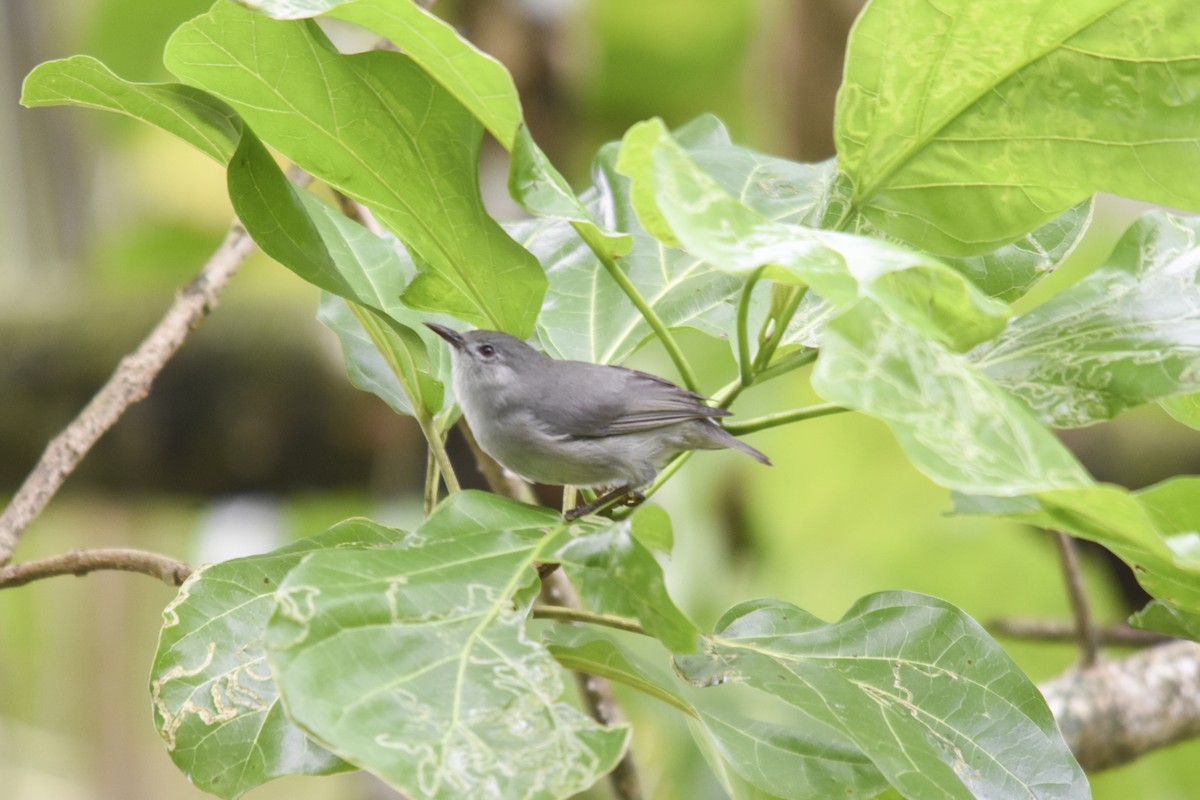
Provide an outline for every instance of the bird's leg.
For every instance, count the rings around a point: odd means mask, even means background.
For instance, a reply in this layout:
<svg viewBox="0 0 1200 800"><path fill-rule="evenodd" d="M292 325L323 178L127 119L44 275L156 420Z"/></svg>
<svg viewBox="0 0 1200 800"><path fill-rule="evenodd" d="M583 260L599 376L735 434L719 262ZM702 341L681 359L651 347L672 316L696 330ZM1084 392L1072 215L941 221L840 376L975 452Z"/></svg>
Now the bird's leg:
<svg viewBox="0 0 1200 800"><path fill-rule="evenodd" d="M592 513L611 504L615 501L630 495L640 494L634 492L631 485L626 484L617 487L603 494L589 503L583 504L569 511L564 515L567 520L571 521Z"/></svg>
<svg viewBox="0 0 1200 800"><path fill-rule="evenodd" d="M630 507L635 507L645 502L646 498L645 494L643 492L636 490L631 490L623 501L623 505Z"/></svg>

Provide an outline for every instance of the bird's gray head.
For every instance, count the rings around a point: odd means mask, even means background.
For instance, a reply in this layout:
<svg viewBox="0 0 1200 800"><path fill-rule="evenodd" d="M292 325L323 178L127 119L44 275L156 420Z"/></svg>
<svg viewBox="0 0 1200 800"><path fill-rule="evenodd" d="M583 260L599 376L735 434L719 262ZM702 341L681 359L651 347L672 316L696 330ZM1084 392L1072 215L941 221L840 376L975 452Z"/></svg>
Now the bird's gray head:
<svg viewBox="0 0 1200 800"><path fill-rule="evenodd" d="M519 339L503 332L490 330L459 332L442 325L426 323L426 325L449 343L451 347L456 393L461 389L496 392L519 385L521 376L525 376L548 360L546 356Z"/></svg>

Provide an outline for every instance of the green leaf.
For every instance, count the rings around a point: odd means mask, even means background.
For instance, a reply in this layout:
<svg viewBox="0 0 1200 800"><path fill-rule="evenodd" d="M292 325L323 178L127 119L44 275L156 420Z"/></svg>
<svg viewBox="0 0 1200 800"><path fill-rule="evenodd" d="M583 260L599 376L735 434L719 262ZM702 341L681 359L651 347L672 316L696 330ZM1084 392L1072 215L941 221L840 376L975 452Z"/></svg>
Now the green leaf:
<svg viewBox="0 0 1200 800"><path fill-rule="evenodd" d="M414 412L408 393L370 335L363 326L346 300L323 291L316 318L337 336L340 343L348 375L352 384L359 389L377 395L400 415L412 416Z"/></svg>
<svg viewBox="0 0 1200 800"><path fill-rule="evenodd" d="M1158 404L1173 418L1194 429L1200 429L1200 393L1177 395L1161 399Z"/></svg>
<svg viewBox="0 0 1200 800"><path fill-rule="evenodd" d="M275 19L293 20L313 17L323 14L357 24L390 40L424 69L477 118L506 149L512 150L522 116L519 100L511 75L499 61L480 50L457 33L452 26L435 16L417 3L404 0L239 0L243 5Z"/></svg>
<svg viewBox="0 0 1200 800"><path fill-rule="evenodd" d="M1091 479L1067 449L1027 411L1023 404L993 383L964 356L865 306L844 313L824 328L821 353L813 374L813 386L826 400L876 416L886 422L916 467L940 484L963 493L1012 496L1050 489L1087 486Z"/></svg>
<svg viewBox="0 0 1200 800"><path fill-rule="evenodd" d="M1030 0L1019 6L958 1L933 5L921 0L874 0L857 19L848 44L845 77L838 96L835 137L841 167L853 181L853 198L847 214L862 214L883 230L933 252L964 255L991 250L1032 230L1100 190L1175 207L1200 210L1200 194L1192 177L1200 168L1200 19L1191 0L1082 0L1070 3Z"/></svg>
<svg viewBox="0 0 1200 800"><path fill-rule="evenodd" d="M560 560L568 576L578 591L586 607L596 612L637 617L648 634L662 642L673 653L695 652L699 632L695 626L677 607L668 594L662 569L651 552L632 534L635 519L641 515L640 510L630 518L618 523L599 523L572 526L577 533L548 560Z"/></svg>
<svg viewBox="0 0 1200 800"><path fill-rule="evenodd" d="M578 217L566 207L557 210L561 217L521 222L508 227L512 234L538 256L550 277L550 287L538 325L538 336L546 351L557 357L608 363L622 363L652 334L652 330L569 223ZM736 306L745 278L723 272L693 255L663 245L643 229L633 209L629 180L614 170L619 151L616 143L602 147L593 165L593 185L579 196L590 217L606 228L627 232L632 238L632 250L616 263L669 328L690 327L723 339L736 325ZM703 116L674 132L679 143L726 189L769 218L785 221L804 220L816 212L828 174L825 165L812 166L774 158L732 144L724 127L713 117ZM760 320L765 310L766 284L753 316ZM554 211L546 202L544 213Z"/></svg>
<svg viewBox="0 0 1200 800"><path fill-rule="evenodd" d="M973 355L978 365L997 383L1023 399L1047 424L1057 427L1077 427L1112 418L1126 409L1169 395L1200 390L1200 222L1151 211L1128 229L1105 264L1082 281L1012 322L999 338L980 347Z"/></svg>
<svg viewBox="0 0 1200 800"><path fill-rule="evenodd" d="M445 400L443 386L432 373L425 342L415 330L386 315L365 306L350 304L350 309L384 359L405 393L408 407L421 410L415 415L431 417L443 408Z"/></svg>
<svg viewBox="0 0 1200 800"><path fill-rule="evenodd" d="M1041 227L1015 241L990 252L975 256L943 257L943 262L960 272L988 295L1007 302L1012 302L1023 296L1038 283L1053 272L1074 250L1088 230L1093 214L1093 202L1088 199L1054 218Z"/></svg>
<svg viewBox="0 0 1200 800"><path fill-rule="evenodd" d="M704 655L675 657L678 672L697 685L714 686L731 680L748 684L788 703L846 736L907 797L1088 798L1087 780L1064 743L1048 708L1035 686L974 621L948 603L909 593L887 593L860 599L840 621L829 625L786 603L770 600L745 602L726 613L707 642Z"/></svg>
<svg viewBox="0 0 1200 800"><path fill-rule="evenodd" d="M168 43L164 57L169 68L185 82L209 91L232 105L266 142L305 169L371 208L378 219L402 240L422 270L405 292L405 303L422 310L443 312L484 327L502 329L524 338L530 334L547 282L534 258L512 240L484 211L478 183L478 154L482 132L471 114L409 58L394 52L371 52L350 56L340 55L312 22L279 22L224 3L180 28Z"/></svg>
<svg viewBox="0 0 1200 800"><path fill-rule="evenodd" d="M118 77L101 62L88 56L76 56L44 63L33 69L24 82L21 103L27 107L76 105L121 113L154 125L178 137L223 164L230 160L241 136L241 121L236 113L224 103L205 92L184 85L134 83Z"/></svg>
<svg viewBox="0 0 1200 800"><path fill-rule="evenodd" d="M290 573L277 594L278 606L269 626L270 659L291 718L344 759L373 772L410 798L504 797L566 798L585 789L614 766L627 745L627 727L605 728L561 700L564 676L545 648L526 635L524 610L513 606L514 594L538 581L533 564L559 544L565 529L558 514L479 493L459 493L450 498L421 528L393 549L354 553L327 550L315 553Z"/></svg>
<svg viewBox="0 0 1200 800"><path fill-rule="evenodd" d="M1155 599L1141 610L1130 617L1129 622L1133 627L1158 632L1177 637L1200 641L1200 614L1186 612Z"/></svg>
<svg viewBox="0 0 1200 800"><path fill-rule="evenodd" d="M747 275L763 267L765 277L785 283L806 284L839 310L866 300L926 335L962 350L997 335L1008 318L1007 306L988 297L956 271L930 257L890 243L861 236L770 221L727 192L673 141L659 120L636 125L627 133L619 165L633 178L635 195L642 198L641 216L650 212L653 228L669 227L668 243L677 238L689 252L726 271Z"/></svg>
<svg viewBox="0 0 1200 800"><path fill-rule="evenodd" d="M150 685L155 723L173 761L200 789L230 799L274 778L291 774L323 774L352 768L309 739L285 717L265 654L265 628L275 605L273 595L279 583L308 553L328 549L388 546L399 533L361 520L349 520L324 533L269 553L200 567L184 583L174 601L164 610L164 622L152 668Z"/></svg>
<svg viewBox="0 0 1200 800"><path fill-rule="evenodd" d="M550 651L563 667L619 682L650 695L690 716L696 722L698 743L728 789L737 782L722 773L730 770L757 790L748 793L756 797L761 792L784 798L820 800L834 796L852 798L872 797L888 785L865 756L839 732L808 717L799 718L797 724L786 726L742 718L712 704L713 692L701 692L680 685L675 678L630 656L621 646L597 631L558 625L546 633Z"/></svg>
<svg viewBox="0 0 1200 800"><path fill-rule="evenodd" d="M326 305L327 315L342 340L350 371L361 380L365 372L373 372L374 380L366 386L384 392L383 396L399 413L412 414L419 408L427 415L436 414L444 405L440 360L431 365L427 349L433 334L420 335L422 317L398 302L408 270L397 248L290 183L253 133L247 129L229 166L229 192L237 215L263 251L314 285L353 302L347 307L394 377L389 380L375 369L377 358L352 346L360 339L353 326ZM366 366L351 362L353 358L369 359Z"/></svg>
<svg viewBox="0 0 1200 800"><path fill-rule="evenodd" d="M661 505L647 504L637 508L636 512L629 518L630 524L629 532L633 538L650 550L669 555L673 548L674 540L670 516Z"/></svg>
<svg viewBox="0 0 1200 800"><path fill-rule="evenodd" d="M354 297L355 293L340 272L302 198L307 193L297 189L283 174L274 160L252 131L246 130L228 167L228 188L231 201L238 217L264 252L310 283L344 297Z"/></svg>

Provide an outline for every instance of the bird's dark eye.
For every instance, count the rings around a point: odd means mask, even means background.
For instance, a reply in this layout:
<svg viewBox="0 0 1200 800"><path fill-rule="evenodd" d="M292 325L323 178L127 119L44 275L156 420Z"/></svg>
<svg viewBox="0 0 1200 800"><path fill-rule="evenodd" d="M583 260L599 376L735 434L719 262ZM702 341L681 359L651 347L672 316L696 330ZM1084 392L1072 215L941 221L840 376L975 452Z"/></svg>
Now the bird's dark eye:
<svg viewBox="0 0 1200 800"><path fill-rule="evenodd" d="M481 356L485 358L492 358L495 354L495 348L489 344L484 344L479 347L478 351Z"/></svg>

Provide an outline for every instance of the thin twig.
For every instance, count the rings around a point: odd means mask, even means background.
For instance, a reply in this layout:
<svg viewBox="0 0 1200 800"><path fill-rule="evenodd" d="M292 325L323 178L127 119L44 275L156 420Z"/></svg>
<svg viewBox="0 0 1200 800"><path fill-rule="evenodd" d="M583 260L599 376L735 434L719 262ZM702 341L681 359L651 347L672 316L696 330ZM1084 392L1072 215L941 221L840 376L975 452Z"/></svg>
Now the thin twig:
<svg viewBox="0 0 1200 800"><path fill-rule="evenodd" d="M668 354L674 363L688 389L694 392L698 392L698 384L693 370L676 341L662 320L634 285L589 227L573 222L573 227L593 252L609 274L638 310L661 341Z"/></svg>
<svg viewBox="0 0 1200 800"><path fill-rule="evenodd" d="M748 387L755 381L754 366L750 354L750 348L748 327L749 311L754 290L762 275L765 267L761 267L752 273L743 288L739 301L737 317L737 335L739 378L742 385Z"/></svg>
<svg viewBox="0 0 1200 800"><path fill-rule="evenodd" d="M1036 641L1057 642L1078 642L1079 638L1077 623L1053 620L1017 619L1001 618L990 621L986 626L989 631L998 636ZM1151 646L1174 640L1171 636L1153 631L1138 629L1122 624L1095 628L1097 644L1104 646L1138 647Z"/></svg>
<svg viewBox="0 0 1200 800"><path fill-rule="evenodd" d="M22 534L44 508L102 435L114 425L131 405L146 397L155 378L194 328L198 326L217 304L220 293L255 246L252 240L240 223L235 221L221 244L194 279L181 290L161 320L133 353L123 358L108 381L73 421L47 446L40 459L0 518L0 567L9 562Z"/></svg>
<svg viewBox="0 0 1200 800"><path fill-rule="evenodd" d="M180 586L192 571L187 564L160 554L136 549L110 548L98 549L76 550L54 557L0 567L0 589L19 587L34 581L61 575L71 575L82 576L95 571L106 570L116 570L140 573L158 578L170 586Z"/></svg>
<svg viewBox="0 0 1200 800"><path fill-rule="evenodd" d="M1099 642L1096 628L1087 597L1074 540L1065 533L1055 531L1053 533L1060 556L1064 577L1076 625L1076 633L1081 649L1081 662L1084 667L1089 667L1095 664L1099 653Z"/></svg>
<svg viewBox="0 0 1200 800"><path fill-rule="evenodd" d="M624 724L625 718L613 691L611 681L576 670L575 675L580 692L594 719L606 726ZM581 609L581 603L574 588L561 570L542 577L541 597L546 605L535 607L542 609L544 615L548 607L560 607L567 611ZM618 800L641 800L643 795L632 749L627 750L609 776L610 784Z"/></svg>

